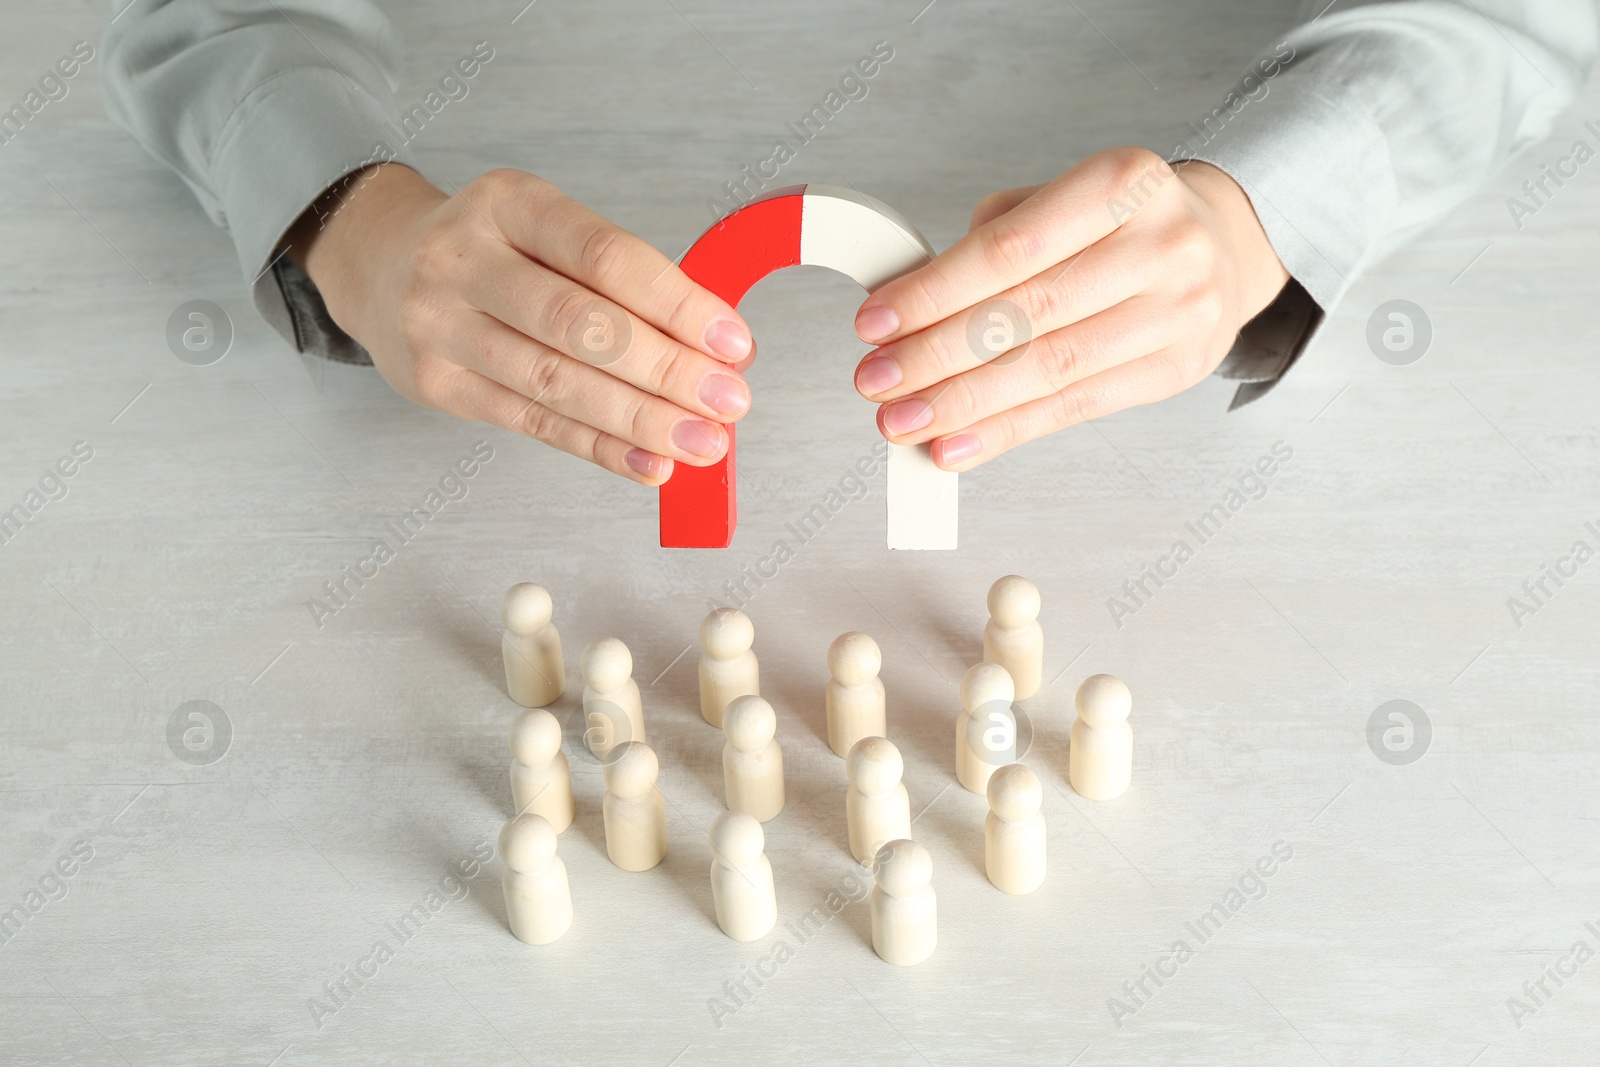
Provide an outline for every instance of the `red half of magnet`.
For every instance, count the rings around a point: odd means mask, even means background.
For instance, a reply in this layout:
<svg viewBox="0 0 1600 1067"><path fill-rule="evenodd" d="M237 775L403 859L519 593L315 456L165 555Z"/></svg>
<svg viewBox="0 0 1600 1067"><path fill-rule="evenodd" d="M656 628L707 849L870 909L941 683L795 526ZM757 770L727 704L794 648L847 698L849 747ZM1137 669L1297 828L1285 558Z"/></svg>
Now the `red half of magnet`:
<svg viewBox="0 0 1600 1067"><path fill-rule="evenodd" d="M681 267L688 277L735 307L754 284L772 272L800 263L804 185L778 190L727 215L699 238L683 257ZM734 425L726 425L728 448L723 460L700 468L678 460L673 474L659 489L660 545L672 548L728 548L737 524L736 468Z"/></svg>

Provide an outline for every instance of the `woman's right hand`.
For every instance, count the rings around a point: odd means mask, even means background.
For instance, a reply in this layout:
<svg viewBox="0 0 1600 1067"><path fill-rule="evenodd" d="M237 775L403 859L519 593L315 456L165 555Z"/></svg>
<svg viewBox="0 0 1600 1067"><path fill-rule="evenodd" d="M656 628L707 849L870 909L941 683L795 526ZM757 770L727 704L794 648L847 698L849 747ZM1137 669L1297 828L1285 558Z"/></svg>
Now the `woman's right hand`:
<svg viewBox="0 0 1600 1067"><path fill-rule="evenodd" d="M384 163L354 176L303 216L287 237L288 254L317 285L335 322L368 350L379 372L396 391L417 403L524 433L645 485L660 485L677 462L708 466L727 452L729 436L721 424L735 421L750 408L750 391L740 372L755 352L749 329L734 309L695 283L650 244L599 217L535 175L508 169L489 171L450 197L407 166Z"/></svg>

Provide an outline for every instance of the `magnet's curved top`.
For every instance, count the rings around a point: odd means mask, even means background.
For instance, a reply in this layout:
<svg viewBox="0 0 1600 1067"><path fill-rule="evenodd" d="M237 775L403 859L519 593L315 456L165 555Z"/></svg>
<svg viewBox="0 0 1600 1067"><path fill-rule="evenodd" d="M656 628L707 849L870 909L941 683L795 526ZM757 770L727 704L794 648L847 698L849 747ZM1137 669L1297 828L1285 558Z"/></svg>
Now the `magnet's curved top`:
<svg viewBox="0 0 1600 1067"><path fill-rule="evenodd" d="M869 291L932 260L933 248L907 219L888 205L855 190L819 185L801 185L772 190L718 220L683 256L680 266L689 277L735 307L760 278L791 265L817 265L841 272ZM927 446L888 445L887 540L890 548L955 548L957 510L957 475L935 467ZM703 468L680 463L660 490L660 527L662 547L728 547L737 523L734 432L728 425L729 449L720 462Z"/></svg>

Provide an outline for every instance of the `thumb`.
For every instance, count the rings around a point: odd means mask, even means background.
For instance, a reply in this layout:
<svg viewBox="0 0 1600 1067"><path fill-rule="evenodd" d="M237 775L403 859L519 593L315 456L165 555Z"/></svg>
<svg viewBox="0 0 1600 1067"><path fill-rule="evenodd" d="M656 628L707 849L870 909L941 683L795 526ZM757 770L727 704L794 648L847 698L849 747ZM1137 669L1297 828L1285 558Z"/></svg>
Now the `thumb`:
<svg viewBox="0 0 1600 1067"><path fill-rule="evenodd" d="M1043 187L1042 183L998 191L990 194L981 199L975 207L969 227L969 232L982 226L1017 207Z"/></svg>

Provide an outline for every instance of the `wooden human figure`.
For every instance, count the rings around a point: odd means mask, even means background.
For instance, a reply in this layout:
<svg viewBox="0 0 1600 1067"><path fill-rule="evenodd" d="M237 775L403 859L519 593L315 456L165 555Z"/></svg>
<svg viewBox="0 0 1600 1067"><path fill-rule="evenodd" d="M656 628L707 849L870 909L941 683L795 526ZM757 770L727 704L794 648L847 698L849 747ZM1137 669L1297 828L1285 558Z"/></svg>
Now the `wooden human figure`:
<svg viewBox="0 0 1600 1067"><path fill-rule="evenodd" d="M989 777L996 768L1014 762L1016 758L1016 723L1013 709L1014 689L1009 672L997 664L985 662L974 665L964 675L960 688L962 711L957 718L955 737L955 763L958 782L971 792L982 794L986 792Z"/></svg>
<svg viewBox="0 0 1600 1067"><path fill-rule="evenodd" d="M871 937L874 950L886 962L900 966L915 965L927 959L935 949L937 940L937 898L931 884L932 865L930 855L922 845L908 839L889 841L878 850L874 863L876 884L870 896Z"/></svg>
<svg viewBox="0 0 1600 1067"><path fill-rule="evenodd" d="M771 931L777 918L774 878L770 862L764 854L764 832L759 820L745 812L726 811L713 820L708 836L712 857L710 875L714 907L718 925L729 937L739 941L756 941Z"/></svg>
<svg viewBox="0 0 1600 1067"><path fill-rule="evenodd" d="M543 817L558 835L571 825L574 815L574 799L568 760L561 750L562 732L560 724L553 714L543 708L531 708L518 715L510 729L510 747L513 759L510 776L516 814L532 813Z"/></svg>
<svg viewBox="0 0 1600 1067"><path fill-rule="evenodd" d="M510 929L519 940L534 945L548 944L561 937L572 924L573 910L565 864L557 854L557 832L542 816L525 811L504 824L498 840L499 851L504 864L502 883Z"/></svg>
<svg viewBox="0 0 1600 1067"><path fill-rule="evenodd" d="M1004 892L1020 895L1031 893L1043 883L1046 871L1046 827L1042 812L1042 787L1036 775L1025 765L1017 763L998 768L991 776L987 788L990 811L985 820L985 867L990 882Z"/></svg>
<svg viewBox="0 0 1600 1067"><path fill-rule="evenodd" d="M827 662L831 677L825 689L825 702L828 742L834 754L845 757L860 739L871 736L886 737L886 693L879 675L882 663L881 651L874 639L865 633L851 632L837 637L828 648Z"/></svg>
<svg viewBox="0 0 1600 1067"><path fill-rule="evenodd" d="M1124 682L1108 674L1097 674L1085 680L1076 693L1077 719L1071 728L1069 755L1069 780L1075 791L1091 800L1111 799L1123 793L1131 783L1133 738L1128 719L1131 709L1131 693Z"/></svg>
<svg viewBox="0 0 1600 1067"><path fill-rule="evenodd" d="M658 760L653 750L642 741L627 741L613 749L603 771L606 787L603 803L603 820L607 852L613 863L621 869L635 872L648 870L659 864L666 854L665 798L656 785L659 772Z"/></svg>
<svg viewBox="0 0 1600 1067"><path fill-rule="evenodd" d="M602 637L591 642L585 649L580 660L580 673L584 679L583 704L585 720L584 743L592 754L603 762L615 746L630 740L646 741L640 689L631 675L633 659L626 645L615 637Z"/></svg>
<svg viewBox="0 0 1600 1067"><path fill-rule="evenodd" d="M1015 688L1015 700L1026 700L1038 691L1042 683L1043 633L1037 619L1041 605L1039 590L1031 581L1016 575L1008 575L997 580L989 591L987 601L990 618L984 633L984 660L1002 665L1011 674Z"/></svg>
<svg viewBox="0 0 1600 1067"><path fill-rule="evenodd" d="M846 795L847 832L850 851L858 863L869 864L883 842L910 837L909 796L902 782L903 760L896 746L883 737L867 737L856 742L847 755L846 767L849 784Z"/></svg>
<svg viewBox="0 0 1600 1067"><path fill-rule="evenodd" d="M506 629L501 642L509 696L523 707L545 707L559 698L564 690L565 675L560 636L552 622L553 606L549 593L542 587L532 583L519 583L509 588L501 601L501 616Z"/></svg>
<svg viewBox="0 0 1600 1067"><path fill-rule="evenodd" d="M722 756L726 803L729 810L748 813L760 822L771 820L784 808L785 788L782 750L775 739L776 715L771 705L760 696L744 695L734 699L724 711L723 728L726 741Z"/></svg>
<svg viewBox="0 0 1600 1067"><path fill-rule="evenodd" d="M721 727L723 713L734 698L743 695L759 695L759 676L757 659L752 649L754 634L752 621L740 610L722 607L710 612L699 627L699 641L704 651L699 663L699 677L702 717L712 726Z"/></svg>

